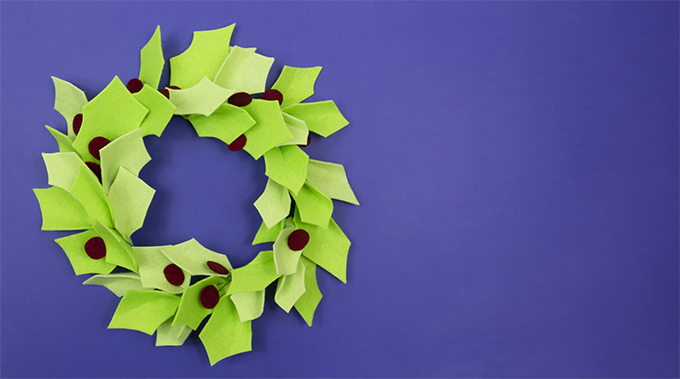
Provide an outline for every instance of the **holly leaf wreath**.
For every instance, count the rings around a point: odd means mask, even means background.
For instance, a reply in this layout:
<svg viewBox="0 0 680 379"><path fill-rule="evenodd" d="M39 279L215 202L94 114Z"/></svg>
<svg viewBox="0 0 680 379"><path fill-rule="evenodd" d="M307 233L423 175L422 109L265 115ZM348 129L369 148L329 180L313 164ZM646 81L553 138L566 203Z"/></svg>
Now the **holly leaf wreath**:
<svg viewBox="0 0 680 379"><path fill-rule="evenodd" d="M48 174L48 188L34 190L42 212L42 230L81 232L55 240L66 254L76 275L93 274L83 284L104 286L121 299L108 328L137 330L150 335L156 334L156 346L178 346L209 317L199 334L211 364L251 349L251 322L263 314L266 287L276 281L275 302L287 313L294 307L310 327L322 296L316 281L317 265L345 283L349 240L332 218L333 199L358 204L342 165L312 159L301 149L310 143L310 131L326 138L349 124L333 101L303 102L314 93L314 85L322 67L300 68L285 66L273 87L266 89L266 79L274 59L257 53L255 48L229 46L234 25L219 29L195 32L189 49L170 59L170 86L158 89L164 62L159 26L141 51L139 76L124 84L117 76L96 96L90 100L72 83L53 77L56 109L67 122L67 135L46 125L58 144L59 152L42 154ZM244 150L256 160L264 158L268 180L264 191L254 204L263 221L252 244L273 243L272 250L262 251L244 267L233 268L225 254L211 251L194 239L172 246L135 246L131 237L142 226L155 192L138 175L150 158L143 137L153 135L160 137L174 114L189 120L199 136L220 139L233 151Z"/></svg>

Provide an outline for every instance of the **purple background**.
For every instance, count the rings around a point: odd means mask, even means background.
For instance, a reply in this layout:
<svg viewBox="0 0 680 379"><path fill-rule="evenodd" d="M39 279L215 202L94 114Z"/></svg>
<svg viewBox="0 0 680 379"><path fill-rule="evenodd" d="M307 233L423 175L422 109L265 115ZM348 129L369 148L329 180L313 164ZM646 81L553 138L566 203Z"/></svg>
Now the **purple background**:
<svg viewBox="0 0 680 379"><path fill-rule="evenodd" d="M340 2L245 3L121 2L36 3L1 2L1 195L2 377L12 377L618 377L678 377L678 321L678 215L679 11L677 2ZM188 48L192 31L222 27L237 22L234 43L277 58L268 82L272 84L283 66L324 66L312 101L333 99L352 124L327 140L315 136L307 151L312 158L343 163L362 206L337 203L334 216L352 242L346 286L321 270L317 275L324 296L311 329L295 311L285 315L268 296L264 315L253 323L253 352L232 357L211 368L198 338L193 335L183 347L154 348L154 338L135 331L106 330L118 300L104 288L81 285L54 239L69 233L41 232L39 208L31 189L48 185L40 153L57 151L56 143L42 125L65 129L65 122L53 108L51 74L76 84L92 98L117 74L124 82L138 74L138 52L160 23L166 59ZM217 140L198 138L189 124L180 119L172 121L162 138L146 138L152 161L140 174L157 192L144 227L132 237L137 245L178 243L193 237L211 249L227 253L237 267L249 262L262 247L249 245L260 222L252 203L265 186L264 164L243 153L231 153Z"/></svg>

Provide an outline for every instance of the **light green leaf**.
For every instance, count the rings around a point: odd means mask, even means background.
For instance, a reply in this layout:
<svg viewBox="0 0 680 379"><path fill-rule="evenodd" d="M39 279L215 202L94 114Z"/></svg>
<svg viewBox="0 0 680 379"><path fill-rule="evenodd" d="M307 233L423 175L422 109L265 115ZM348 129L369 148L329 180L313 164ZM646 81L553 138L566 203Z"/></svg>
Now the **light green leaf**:
<svg viewBox="0 0 680 379"><path fill-rule="evenodd" d="M183 292L189 286L191 277L189 273L183 270L184 276L184 281L180 286L176 286L170 283L165 276L164 269L172 263L160 250L169 246L139 247L132 246L132 250L136 258L137 263L142 284L144 288L155 288L170 293L175 294Z"/></svg>
<svg viewBox="0 0 680 379"><path fill-rule="evenodd" d="M122 298L108 327L110 329L126 329L137 330L147 334L152 335L160 325L174 315L180 301L178 296L165 293L158 291L136 290L129 290Z"/></svg>
<svg viewBox="0 0 680 379"><path fill-rule="evenodd" d="M138 92L133 94L134 98L150 111L143 120L140 126L141 131L143 136L152 135L161 136L167 125L170 121L176 110L175 105L161 93L154 88L144 84L143 89Z"/></svg>
<svg viewBox="0 0 680 379"><path fill-rule="evenodd" d="M291 116L286 113L282 113L283 118L287 128L293 137L292 139L278 146L293 145L306 145L309 133L309 131L305 123L301 120Z"/></svg>
<svg viewBox="0 0 680 379"><path fill-rule="evenodd" d="M322 68L323 67L300 68L284 66L282 71L279 77L272 87L280 91L283 95L283 100L282 107L286 107L301 102L314 94L314 84Z"/></svg>
<svg viewBox="0 0 680 379"><path fill-rule="evenodd" d="M315 225L304 223L300 220L298 212L295 213L295 221L296 227L306 230L310 235L310 240L303 250L303 256L320 266L346 284L346 272L348 251L351 243L336 223L331 219L327 228L323 228Z"/></svg>
<svg viewBox="0 0 680 379"><path fill-rule="evenodd" d="M226 255L212 251L204 247L194 239L175 245L161 248L162 253L171 261L192 275L210 275L226 277L229 274L223 275L212 271L207 264L210 261L215 262L225 267L228 271L232 272L232 267Z"/></svg>
<svg viewBox="0 0 680 379"><path fill-rule="evenodd" d="M116 76L104 90L83 107L83 122L80 130L73 144L74 148L85 161L98 161L89 152L89 143L96 137L103 137L111 141L139 127L149 110L141 105L127 89L120 79Z"/></svg>
<svg viewBox="0 0 680 379"><path fill-rule="evenodd" d="M138 274L138 268L135 256L131 248L116 231L105 226L98 222L95 222L94 229L102 239L103 238L107 247L106 262L117 265L128 269Z"/></svg>
<svg viewBox="0 0 680 379"><path fill-rule="evenodd" d="M209 116L214 112L232 95L238 91L235 90L225 89L215 84L207 78L203 78L199 83L189 88L178 90L169 89L170 101L176 108L174 113L180 115L201 114L199 115Z"/></svg>
<svg viewBox="0 0 680 379"><path fill-rule="evenodd" d="M288 236L297 229L293 228L287 228L282 230L273 245L273 253L277 274L282 275L287 275L294 274L298 267L298 263L303 250L295 251L291 250L288 246Z"/></svg>
<svg viewBox="0 0 680 379"><path fill-rule="evenodd" d="M343 165L315 160L310 159L307 171L307 181L322 193L331 198L348 202L356 205L360 205L349 184Z"/></svg>
<svg viewBox="0 0 680 379"><path fill-rule="evenodd" d="M255 124L255 120L242 108L227 103L223 104L208 117L201 115L192 115L187 118L193 125L199 136L204 137L214 137L228 144L234 142L238 137Z"/></svg>
<svg viewBox="0 0 680 379"><path fill-rule="evenodd" d="M251 321L241 322L236 309L232 301L227 296L223 296L215 308L211 317L199 335L208 355L211 365L227 357L252 350L251 344L252 338Z"/></svg>
<svg viewBox="0 0 680 379"><path fill-rule="evenodd" d="M121 166L132 174L138 176L141 170L151 159L147 151L142 137L142 133L140 129L134 129L134 130L116 139L100 150L101 159L102 181L102 186L107 193L111 184L117 176Z"/></svg>
<svg viewBox="0 0 680 379"><path fill-rule="evenodd" d="M234 28L234 23L224 28L205 31L195 31L193 34L193 39L189 48L179 55L170 59L170 85L177 86L183 89L189 88L200 82L204 77L213 80L229 53L230 49L229 45L231 36Z"/></svg>
<svg viewBox="0 0 680 379"><path fill-rule="evenodd" d="M321 227L326 228L333 211L333 204L330 198L320 192L308 182L306 182L297 195L292 194L296 203L296 207L299 211L302 221L308 223L320 226Z"/></svg>
<svg viewBox="0 0 680 379"><path fill-rule="evenodd" d="M293 135L289 131L284 121L278 102L258 99L254 99L251 103L244 108L257 123L244 133L247 139L244 149L257 160L265 153L272 148L280 145L292 139Z"/></svg>
<svg viewBox="0 0 680 379"><path fill-rule="evenodd" d="M240 321L243 322L250 321L258 318L262 315L265 301L265 290L262 291L246 292L232 294L230 297L237 309Z"/></svg>
<svg viewBox="0 0 680 379"><path fill-rule="evenodd" d="M316 267L317 265L304 257L301 257L301 261L305 267L305 281L304 279L305 290L304 294L296 301L295 306L296 309L307 323L310 326L312 326L313 317L316 309L323 296L319 290L316 278Z"/></svg>
<svg viewBox="0 0 680 379"><path fill-rule="evenodd" d="M54 109L58 111L64 118L67 123L67 132L69 140L73 140L77 137L73 131L72 124L74 118L77 114L82 113L82 109L85 104L87 104L87 99L84 92L72 84L68 82L52 76L55 90L55 96Z"/></svg>
<svg viewBox="0 0 680 379"><path fill-rule="evenodd" d="M57 153L41 153L48 173L48 184L56 186L66 190L66 191L70 191L81 169L82 161L76 153L72 152L61 152Z"/></svg>
<svg viewBox="0 0 680 379"><path fill-rule="evenodd" d="M135 175L131 173L123 167L120 167L116 178L110 187L108 196L112 207L115 219L115 227L128 242L132 233L142 227L149 206L155 193L154 189L150 187Z"/></svg>
<svg viewBox="0 0 680 379"><path fill-rule="evenodd" d="M269 242L274 242L283 228L286 221L282 220L276 224L270 229L267 228L265 223L263 222L260 227L252 243L254 245Z"/></svg>
<svg viewBox="0 0 680 379"><path fill-rule="evenodd" d="M85 251L85 245L88 240L99 236L94 230L86 230L88 231L61 238L55 240L65 252L71 264L76 275L89 274L93 273L98 274L109 274L115 267L115 265L107 263L105 259L93 259L88 256ZM107 252L108 254L108 245Z"/></svg>
<svg viewBox="0 0 680 379"><path fill-rule="evenodd" d="M140 65L139 78L144 84L157 89L161 78L163 68L165 61L163 55L161 40L161 33L160 26L157 26L156 30L151 38L144 47L140 50Z"/></svg>
<svg viewBox="0 0 680 379"><path fill-rule="evenodd" d="M309 156L295 145L289 146L275 147L264 154L266 170L265 175L280 184L286 187L295 194L297 194L305 182L307 174L307 167L309 160Z"/></svg>
<svg viewBox="0 0 680 379"><path fill-rule="evenodd" d="M232 271L232 280L231 285L227 293L229 295L236 293L246 292L261 291L265 289L270 284L280 276L276 273L276 269L273 257L273 251L263 251L258 254L256 258L245 266L239 268Z"/></svg>
<svg viewBox="0 0 680 379"><path fill-rule="evenodd" d="M254 205L257 209L264 223L267 228L273 228L290 213L290 208L291 200L288 190L284 187L269 179L265 189L261 196L255 201Z"/></svg>
<svg viewBox="0 0 680 379"><path fill-rule="evenodd" d="M275 297L275 301L284 311L288 313L301 296L305 293L305 265L298 260L297 265L297 270L292 274L281 277L278 282Z"/></svg>
<svg viewBox="0 0 680 379"><path fill-rule="evenodd" d="M172 325L174 318L171 318L159 326L157 330L156 346L181 346L190 334L192 329L185 325L178 324L176 325Z"/></svg>
<svg viewBox="0 0 680 379"><path fill-rule="evenodd" d="M322 136L327 137L349 124L332 100L327 101L296 104L283 109L284 112L305 122L309 130Z"/></svg>
<svg viewBox="0 0 680 379"><path fill-rule="evenodd" d="M173 324L177 325L181 324L189 326L191 329L196 330L204 318L213 312L213 309L208 309L203 306L200 301L200 294L203 289L209 285L213 285L219 290L228 282L221 277L211 276L196 283L188 287L183 293Z"/></svg>
<svg viewBox="0 0 680 379"><path fill-rule="evenodd" d="M59 150L61 152L77 152L73 147L73 143L71 139L67 136L60 132L46 125L45 126L52 135L58 144Z"/></svg>
<svg viewBox="0 0 680 379"><path fill-rule="evenodd" d="M131 272L132 273L119 273L104 275L95 275L83 282L83 285L100 285L105 287L115 294L118 297L122 297L129 290L142 290L143 288L139 275Z"/></svg>
<svg viewBox="0 0 680 379"><path fill-rule="evenodd" d="M252 94L264 92L268 73L274 61L274 58L264 56L237 46L233 46L215 77L214 83L226 89L231 89Z"/></svg>
<svg viewBox="0 0 680 379"><path fill-rule="evenodd" d="M108 227L113 227L114 223L111 206L105 193L98 179L88 167L83 164L79 164L79 172L70 190L70 192L83 206L90 216L92 222L98 220Z"/></svg>
<svg viewBox="0 0 680 379"><path fill-rule="evenodd" d="M87 212L80 202L64 189L57 187L53 187L45 189L33 189L41 209L43 222L41 230L84 230L92 227L92 223Z"/></svg>

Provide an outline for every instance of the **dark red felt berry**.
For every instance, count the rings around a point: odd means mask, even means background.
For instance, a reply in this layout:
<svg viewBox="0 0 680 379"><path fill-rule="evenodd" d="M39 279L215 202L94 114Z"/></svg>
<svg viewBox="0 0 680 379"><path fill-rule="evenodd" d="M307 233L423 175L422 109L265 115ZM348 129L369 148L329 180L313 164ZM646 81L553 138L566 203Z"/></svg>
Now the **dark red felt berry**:
<svg viewBox="0 0 680 379"><path fill-rule="evenodd" d="M101 166L98 164L94 162L85 162L86 166L96 175L100 182L102 182L101 170Z"/></svg>
<svg viewBox="0 0 680 379"><path fill-rule="evenodd" d="M220 275L226 275L229 273L228 269L219 263L212 261L207 261L207 266L214 272Z"/></svg>
<svg viewBox="0 0 680 379"><path fill-rule="evenodd" d="M239 92L230 96L227 101L229 104L241 107L246 106L251 103L252 99L251 95L245 92Z"/></svg>
<svg viewBox="0 0 680 379"><path fill-rule="evenodd" d="M84 248L85 252L91 259L98 260L104 258L106 254L106 246L103 239L100 237L92 237L85 243Z"/></svg>
<svg viewBox="0 0 680 379"><path fill-rule="evenodd" d="M160 89L159 92L165 96L165 97L169 99L170 95L169 94L169 90L166 88L162 88L164 89Z"/></svg>
<svg viewBox="0 0 680 379"><path fill-rule="evenodd" d="M177 86L168 86L167 88L175 90L180 90L181 88Z"/></svg>
<svg viewBox="0 0 680 379"><path fill-rule="evenodd" d="M163 271L166 279L169 283L175 286L179 286L183 284L185 279L185 275L181 268L174 264L170 264L165 267Z"/></svg>
<svg viewBox="0 0 680 379"><path fill-rule="evenodd" d="M92 156L99 160L100 160L100 149L106 146L106 145L111 142L106 138L102 137L94 137L90 142L88 146L89 151Z"/></svg>
<svg viewBox="0 0 680 379"><path fill-rule="evenodd" d="M308 232L302 229L297 229L290 234L287 241L289 248L294 251L298 251L303 249L308 243L310 238Z"/></svg>
<svg viewBox="0 0 680 379"><path fill-rule="evenodd" d="M219 300L219 293L217 289L214 285L208 285L201 290L200 297L200 301L203 306L208 309L213 309L218 304Z"/></svg>
<svg viewBox="0 0 680 379"><path fill-rule="evenodd" d="M75 135L77 135L78 134L80 130L82 125L83 117L82 113L78 113L80 114L75 115L72 122L72 129Z"/></svg>
<svg viewBox="0 0 680 379"><path fill-rule="evenodd" d="M274 100L278 101L281 106L283 99L283 94L279 91L275 89L270 89L268 90L267 90L263 93L262 94L260 98L264 100Z"/></svg>
<svg viewBox="0 0 680 379"><path fill-rule="evenodd" d="M242 149L246 144L247 140L246 136L243 134L230 144L228 144L228 149L231 151L238 151Z"/></svg>
<svg viewBox="0 0 680 379"><path fill-rule="evenodd" d="M141 80L137 78L133 78L127 83L126 88L132 93L136 93L142 90L142 89L144 85Z"/></svg>

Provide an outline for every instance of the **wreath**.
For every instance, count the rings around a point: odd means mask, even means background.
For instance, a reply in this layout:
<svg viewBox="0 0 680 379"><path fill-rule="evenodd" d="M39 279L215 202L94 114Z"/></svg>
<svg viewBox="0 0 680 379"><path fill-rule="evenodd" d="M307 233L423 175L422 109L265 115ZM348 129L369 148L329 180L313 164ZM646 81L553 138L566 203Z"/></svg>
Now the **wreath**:
<svg viewBox="0 0 680 379"><path fill-rule="evenodd" d="M75 85L54 77L55 108L67 122L67 134L46 126L59 145L59 153L43 153L50 188L34 189L42 214L42 231L82 231L56 240L66 254L76 275L93 274L83 284L104 286L121 298L108 328L137 330L156 337L156 346L181 346L191 332L197 330L212 365L231 355L251 351L251 322L262 315L266 288L276 280L275 302L287 313L294 307L310 327L322 295L315 280L317 265L345 283L349 240L332 218L333 198L358 205L342 165L310 159L302 148L309 144L311 131L325 138L349 124L332 101L302 102L312 95L321 67L299 68L285 66L273 87L266 89L266 78L275 59L258 54L255 49L229 45L234 25L219 29L195 32L189 49L170 59L170 86L158 90L164 63L159 26L141 51L139 76L124 84L117 76L91 101ZM234 269L226 255L208 249L194 239L171 246L134 246L131 235L142 227L155 190L138 177L141 170L150 160L143 138L151 134L160 137L173 115L180 115L191 123L200 137L214 137L226 143L230 151L245 151L256 160L264 158L268 180L262 195L253 203L263 220L252 244L273 243L272 249L259 252L249 264Z"/></svg>

